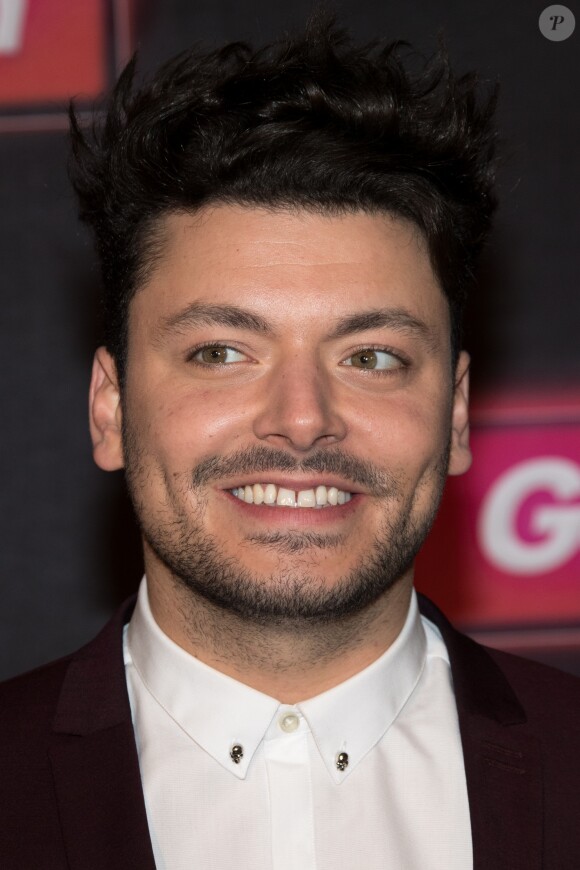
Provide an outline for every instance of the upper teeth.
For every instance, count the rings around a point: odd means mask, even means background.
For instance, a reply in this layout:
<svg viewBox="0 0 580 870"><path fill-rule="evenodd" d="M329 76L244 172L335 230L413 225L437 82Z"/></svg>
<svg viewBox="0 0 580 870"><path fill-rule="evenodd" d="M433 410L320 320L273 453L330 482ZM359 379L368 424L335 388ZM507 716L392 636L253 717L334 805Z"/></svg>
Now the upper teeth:
<svg viewBox="0 0 580 870"><path fill-rule="evenodd" d="M287 489L271 484L258 484L248 485L232 489L231 492L240 499L248 503L307 508L319 508L331 505L343 504L351 499L351 494L333 487L319 486L314 489L310 489L298 491Z"/></svg>

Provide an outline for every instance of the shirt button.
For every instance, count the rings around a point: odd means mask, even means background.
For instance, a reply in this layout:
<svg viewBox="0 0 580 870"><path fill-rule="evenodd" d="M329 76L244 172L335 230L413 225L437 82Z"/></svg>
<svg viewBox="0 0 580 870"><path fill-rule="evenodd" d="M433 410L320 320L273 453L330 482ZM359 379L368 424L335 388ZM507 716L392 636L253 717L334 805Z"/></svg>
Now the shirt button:
<svg viewBox="0 0 580 870"><path fill-rule="evenodd" d="M279 726L284 732L289 733L293 732L298 729L300 722L299 718L296 714L292 713L288 713L280 717L279 722Z"/></svg>

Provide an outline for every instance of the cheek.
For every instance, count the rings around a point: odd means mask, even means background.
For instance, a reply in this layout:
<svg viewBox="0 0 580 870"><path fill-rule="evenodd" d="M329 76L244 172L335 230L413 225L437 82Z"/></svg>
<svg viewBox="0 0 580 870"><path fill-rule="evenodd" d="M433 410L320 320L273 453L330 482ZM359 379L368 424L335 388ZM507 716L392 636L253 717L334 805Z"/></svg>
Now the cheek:
<svg viewBox="0 0 580 870"><path fill-rule="evenodd" d="M244 420L247 416L247 409L237 407L230 397L207 390L186 393L151 404L147 402L139 416L146 423L140 433L145 436L148 451L156 455L162 465L190 470L193 464L202 456L214 453L231 451L234 444L244 436Z"/></svg>
<svg viewBox="0 0 580 870"><path fill-rule="evenodd" d="M370 403L354 418L353 433L361 448L365 443L370 446L377 461L389 465L394 463L411 476L420 475L424 470L440 460L441 454L446 449L450 428L450 413L447 396L424 395L422 401L405 395L398 398L392 397Z"/></svg>
<svg viewBox="0 0 580 870"><path fill-rule="evenodd" d="M183 413L191 420L192 427L200 433L201 445L205 442L210 452L218 449L222 452L232 449L233 444L243 439L250 429L250 420L251 416L250 403L245 401L238 396L227 396L222 393L216 393L208 390L196 395L187 403Z"/></svg>

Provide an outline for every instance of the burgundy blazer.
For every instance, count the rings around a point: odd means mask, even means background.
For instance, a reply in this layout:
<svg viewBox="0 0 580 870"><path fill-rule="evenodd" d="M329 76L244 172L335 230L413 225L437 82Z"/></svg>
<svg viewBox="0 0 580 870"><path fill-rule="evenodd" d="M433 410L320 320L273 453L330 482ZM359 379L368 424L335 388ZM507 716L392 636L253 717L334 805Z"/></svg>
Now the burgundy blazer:
<svg viewBox="0 0 580 870"><path fill-rule="evenodd" d="M122 628L134 607L133 599L119 611L94 641L66 658L4 683L0 688L0 867L6 870L155 870L150 841L122 657ZM474 870L580 870L580 680L559 671L481 646L454 630L433 604L421 598L421 611L440 627L450 655L464 753L474 849Z"/></svg>

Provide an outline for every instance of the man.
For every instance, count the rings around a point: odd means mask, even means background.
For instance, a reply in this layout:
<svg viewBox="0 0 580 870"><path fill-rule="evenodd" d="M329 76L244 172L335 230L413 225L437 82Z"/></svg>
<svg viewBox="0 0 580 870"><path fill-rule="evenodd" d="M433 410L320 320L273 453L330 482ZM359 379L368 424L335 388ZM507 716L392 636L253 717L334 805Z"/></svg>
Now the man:
<svg viewBox="0 0 580 870"><path fill-rule="evenodd" d="M397 47L356 47L331 25L313 22L304 37L253 52L238 43L206 56L187 51L139 89L133 85L133 64L121 77L104 123L90 138L73 122L73 177L83 216L95 229L105 285L106 340L95 356L90 393L90 418L95 460L105 471L123 467L142 532L146 572L137 601L128 602L96 640L67 659L10 682L2 688L2 866L13 868L318 868L404 868L410 870L560 870L580 867L577 790L580 713L576 679L481 647L454 631L435 607L413 593L413 562L436 513L446 476L468 469L468 357L460 348L460 316L465 293L494 208L492 100L480 102L473 77L454 78L441 55L416 76L406 69Z"/></svg>

